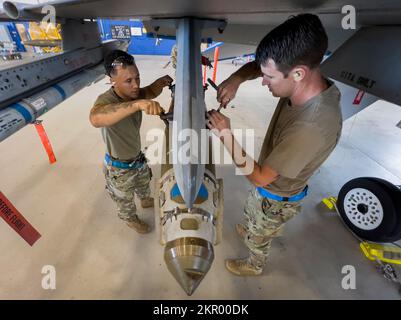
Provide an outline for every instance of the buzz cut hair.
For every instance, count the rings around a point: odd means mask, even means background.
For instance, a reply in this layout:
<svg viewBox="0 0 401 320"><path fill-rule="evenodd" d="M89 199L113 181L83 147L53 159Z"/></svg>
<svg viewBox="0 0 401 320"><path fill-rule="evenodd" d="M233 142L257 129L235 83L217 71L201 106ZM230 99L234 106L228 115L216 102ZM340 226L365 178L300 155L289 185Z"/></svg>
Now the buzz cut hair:
<svg viewBox="0 0 401 320"><path fill-rule="evenodd" d="M120 66L123 68L127 68L125 67L135 65L135 60L133 56L121 50L113 50L105 57L104 61L104 65L106 73L106 75L111 76L115 73L115 68L116 66Z"/></svg>

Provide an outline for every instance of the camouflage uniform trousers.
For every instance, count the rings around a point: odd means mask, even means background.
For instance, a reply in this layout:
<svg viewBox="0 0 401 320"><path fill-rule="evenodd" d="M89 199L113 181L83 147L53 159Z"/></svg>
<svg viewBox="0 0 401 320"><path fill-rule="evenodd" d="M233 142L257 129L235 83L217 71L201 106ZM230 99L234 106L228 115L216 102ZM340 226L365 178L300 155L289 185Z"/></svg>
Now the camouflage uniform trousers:
<svg viewBox="0 0 401 320"><path fill-rule="evenodd" d="M244 210L245 222L247 233L244 239L245 244L250 251L250 261L255 268L262 269L266 264L272 240L279 235L285 223L289 220L297 215L301 210L302 201L287 202L268 199L261 196L255 187L250 193L246 202Z"/></svg>
<svg viewBox="0 0 401 320"><path fill-rule="evenodd" d="M135 194L141 199L149 197L151 193L149 185L152 177L152 173L150 168L145 161L141 167L133 169L123 169L104 164L103 166L106 182L106 189L116 204L119 218L125 221L135 221L139 219L136 213L137 211L134 199L135 199Z"/></svg>

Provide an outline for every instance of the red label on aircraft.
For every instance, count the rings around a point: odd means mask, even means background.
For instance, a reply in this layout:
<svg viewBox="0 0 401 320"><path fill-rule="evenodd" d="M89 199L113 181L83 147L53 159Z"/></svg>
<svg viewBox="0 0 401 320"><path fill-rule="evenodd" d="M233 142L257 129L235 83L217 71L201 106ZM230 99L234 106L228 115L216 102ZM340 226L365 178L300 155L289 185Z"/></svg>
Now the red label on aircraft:
<svg viewBox="0 0 401 320"><path fill-rule="evenodd" d="M22 215L11 203L5 196L1 191L0 193L0 214L3 219L27 242L32 246L41 236L37 230L25 219Z"/></svg>
<svg viewBox="0 0 401 320"><path fill-rule="evenodd" d="M356 96L355 97L354 102L353 100L353 105L358 105L360 104L365 93L363 90L359 90Z"/></svg>

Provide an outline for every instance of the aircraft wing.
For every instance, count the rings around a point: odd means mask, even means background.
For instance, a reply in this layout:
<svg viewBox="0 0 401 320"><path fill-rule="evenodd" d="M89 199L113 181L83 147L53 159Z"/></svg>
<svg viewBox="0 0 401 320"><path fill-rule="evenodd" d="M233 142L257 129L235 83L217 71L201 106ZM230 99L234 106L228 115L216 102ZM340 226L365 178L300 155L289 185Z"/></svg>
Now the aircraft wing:
<svg viewBox="0 0 401 320"><path fill-rule="evenodd" d="M39 5L22 5L25 16L34 15L40 15L43 4L50 4L55 7L57 17L61 18L84 19L94 19L99 18L120 19L139 18L143 19L162 18L169 18L189 16L212 19L222 19L228 22L228 26L223 34L213 30L205 30L204 35L211 36L216 41L256 45L260 40L270 29L284 21L288 16L297 14L301 12L309 12L318 14L329 33L333 30L341 30L341 22L344 16L341 12L342 7L349 4L349 0L329 0L322 2L306 0L297 1L289 0L252 0L248 1L236 0L195 0L191 1L183 0L160 1L156 0L63 0L46 2ZM357 22L359 26L386 24L398 24L401 11L401 4L396 0L382 0L379 7L375 0L356 0L351 4L355 7L358 17ZM333 43L331 51L338 47L339 43L354 32L342 30L342 32L330 37ZM23 14L19 19L23 19ZM0 17L5 18L4 14Z"/></svg>
<svg viewBox="0 0 401 320"><path fill-rule="evenodd" d="M344 91L347 86L359 91L399 104L401 100L398 91L401 75L400 64L398 60L400 53L400 44L392 39L400 36L401 4L398 0L382 0L379 6L375 0L355 0L352 4L356 11L356 28L347 30L342 29L342 21L345 15L341 11L343 7L349 4L348 0L335 0L317 1L303 0L299 1L287 0L251 0L247 1L237 0L196 0L192 1L182 0L159 1L159 0L61 0L42 2L38 4L26 4L3 1L0 11L0 20L11 20L11 16L19 20L40 20L45 15L41 12L44 5L54 5L56 12L56 18L64 22L63 51L81 48L92 48L100 43L97 28L86 23L77 28L76 22L85 19L107 18L112 19L124 19L139 18L143 19L148 32L156 37L175 36L175 27L166 25L158 27L157 20L181 17L194 17L220 20L226 23L225 28L205 28L201 30L202 39L211 38L215 41L222 41L226 44L221 49L220 58L230 57L253 53L256 46L266 33L290 16L303 12L310 12L319 15L329 36L329 51L333 54L323 63L322 70L326 76L344 84ZM212 59L212 52L208 52L208 57ZM0 100L0 105L4 107L5 102Z"/></svg>

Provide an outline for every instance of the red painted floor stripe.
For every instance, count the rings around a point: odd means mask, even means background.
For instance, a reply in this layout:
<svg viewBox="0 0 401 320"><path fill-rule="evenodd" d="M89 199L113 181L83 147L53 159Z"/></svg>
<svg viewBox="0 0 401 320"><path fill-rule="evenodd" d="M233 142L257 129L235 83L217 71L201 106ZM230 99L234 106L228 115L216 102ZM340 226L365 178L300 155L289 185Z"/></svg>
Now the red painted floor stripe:
<svg viewBox="0 0 401 320"><path fill-rule="evenodd" d="M25 219L22 215L11 203L5 196L1 191L0 194L0 215L25 241L32 246L41 236L37 230Z"/></svg>

